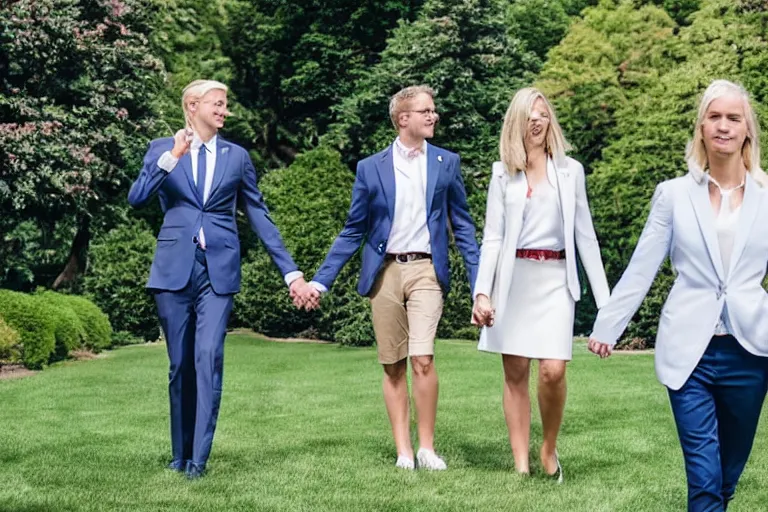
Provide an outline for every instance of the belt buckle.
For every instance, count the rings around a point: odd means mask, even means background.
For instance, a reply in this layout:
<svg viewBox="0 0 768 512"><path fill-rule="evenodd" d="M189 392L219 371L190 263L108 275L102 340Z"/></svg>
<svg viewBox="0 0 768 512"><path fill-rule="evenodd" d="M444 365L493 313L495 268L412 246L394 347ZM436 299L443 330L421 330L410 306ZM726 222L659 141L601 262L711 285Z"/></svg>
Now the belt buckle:
<svg viewBox="0 0 768 512"><path fill-rule="evenodd" d="M398 263L407 263L409 260L409 255L407 254L397 254L395 258Z"/></svg>

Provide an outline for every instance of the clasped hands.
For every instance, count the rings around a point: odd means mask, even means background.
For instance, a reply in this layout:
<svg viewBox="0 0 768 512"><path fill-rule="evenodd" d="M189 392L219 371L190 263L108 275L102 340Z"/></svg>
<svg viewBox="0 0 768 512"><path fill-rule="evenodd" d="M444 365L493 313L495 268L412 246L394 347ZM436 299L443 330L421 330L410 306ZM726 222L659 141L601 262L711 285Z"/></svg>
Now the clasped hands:
<svg viewBox="0 0 768 512"><path fill-rule="evenodd" d="M474 325L491 327L494 323L494 319L495 311L488 296L484 294L478 294L475 299L474 306L473 306L471 323ZM612 345L602 343L591 337L588 343L589 350L601 358L608 358L612 353Z"/></svg>
<svg viewBox="0 0 768 512"><path fill-rule="evenodd" d="M484 294L478 294L475 299L474 306L473 306L471 323L481 327L485 326L490 327L494 324L495 311L488 296Z"/></svg>
<svg viewBox="0 0 768 512"><path fill-rule="evenodd" d="M319 305L321 293L315 288L304 280L304 277L294 280L290 285L290 296L295 306L300 309L303 308L307 311L315 310Z"/></svg>

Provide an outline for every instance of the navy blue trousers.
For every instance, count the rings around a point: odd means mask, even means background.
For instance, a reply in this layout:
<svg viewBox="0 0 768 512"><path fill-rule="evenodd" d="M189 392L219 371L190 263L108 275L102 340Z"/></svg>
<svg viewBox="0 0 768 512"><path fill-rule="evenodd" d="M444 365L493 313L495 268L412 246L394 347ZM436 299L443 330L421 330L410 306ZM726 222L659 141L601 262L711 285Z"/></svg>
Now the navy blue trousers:
<svg viewBox="0 0 768 512"><path fill-rule="evenodd" d="M210 453L220 404L222 387L224 342L227 323L233 304L233 295L217 295L213 290L210 283L204 251L198 248L190 281L184 289L177 291L157 291L155 298L162 327L165 334L170 365L169 372L170 421L172 453L173 460L182 463L191 462L204 468Z"/></svg>
<svg viewBox="0 0 768 512"><path fill-rule="evenodd" d="M746 351L733 336L715 336L688 380L679 390L669 390L670 400L684 457L688 486L688 512L721 512L727 509L729 501L733 498L738 481L750 454L768 384L768 358L756 356Z"/></svg>

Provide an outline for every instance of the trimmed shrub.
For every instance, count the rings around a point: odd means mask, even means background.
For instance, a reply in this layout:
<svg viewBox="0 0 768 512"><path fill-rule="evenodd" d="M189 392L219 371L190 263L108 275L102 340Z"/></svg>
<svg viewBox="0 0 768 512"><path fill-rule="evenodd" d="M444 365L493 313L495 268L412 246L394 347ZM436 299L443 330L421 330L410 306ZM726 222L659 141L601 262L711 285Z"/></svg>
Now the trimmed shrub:
<svg viewBox="0 0 768 512"><path fill-rule="evenodd" d="M113 347L122 346L141 344L145 342L142 338L135 336L131 333L126 331L113 331L111 338L111 343Z"/></svg>
<svg viewBox="0 0 768 512"><path fill-rule="evenodd" d="M159 324L155 304L145 287L147 282L156 243L155 237L146 223L142 221L136 221L112 230L92 244L89 253L89 268L83 282L86 295L94 301L103 311L108 312L112 326L116 331L126 331L147 341L157 340L159 336Z"/></svg>
<svg viewBox="0 0 768 512"><path fill-rule="evenodd" d="M96 352L111 347L112 327L108 316L100 310L98 306L86 298L72 295L73 296L65 296L80 319L84 327L86 335L85 346L90 349Z"/></svg>
<svg viewBox="0 0 768 512"><path fill-rule="evenodd" d="M242 292L235 297L233 324L248 327L271 336L305 336L337 341L351 345L370 345L374 339L368 300L356 294L356 286L361 264L359 254L353 257L338 276L331 291L323 299L320 309L310 313L297 310L290 301L289 294L282 277L264 249L260 246L246 256L242 269ZM281 232L284 242L308 281L319 267L331 245L343 226L349 206L354 175L342 163L338 152L324 148L318 148L299 156L289 168L273 171L264 177L260 186L275 222Z"/></svg>
<svg viewBox="0 0 768 512"><path fill-rule="evenodd" d="M51 316L55 319L56 324L55 331L56 345L54 355L54 359L64 359L71 351L83 347L87 341L87 334L82 321L73 307L69 296L51 291L39 291L35 297L44 303L43 307L50 311Z"/></svg>
<svg viewBox="0 0 768 512"><path fill-rule="evenodd" d="M29 368L38 369L47 363L54 352L56 341L55 335L56 327L56 320L50 313L50 309L45 307L44 303L29 295L8 290L0 290L0 315L4 318L8 325L17 331L21 338L22 351L21 356L23 363Z"/></svg>
<svg viewBox="0 0 768 512"><path fill-rule="evenodd" d="M0 316L0 363L13 364L17 363L21 361L21 337L18 332L6 323L4 319Z"/></svg>

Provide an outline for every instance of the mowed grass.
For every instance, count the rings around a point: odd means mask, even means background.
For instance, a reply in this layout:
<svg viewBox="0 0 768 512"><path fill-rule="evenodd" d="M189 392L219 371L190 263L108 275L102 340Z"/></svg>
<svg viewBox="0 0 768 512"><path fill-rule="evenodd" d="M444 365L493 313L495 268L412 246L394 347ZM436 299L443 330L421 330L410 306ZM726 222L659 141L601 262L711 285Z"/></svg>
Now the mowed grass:
<svg viewBox="0 0 768 512"><path fill-rule="evenodd" d="M498 357L477 352L474 342L438 341L437 360L441 386L436 437L438 450L450 465L448 472L407 472L394 468L395 454L381 394L381 372L373 350L324 345L267 342L248 335L229 335L226 345L223 403L207 477L193 483L163 468L169 457L166 347L160 345L123 348L96 360L61 364L29 378L0 381L0 511L124 510L129 511L339 510L542 511L684 511L686 490L683 465L665 389L655 381L651 354L619 354L601 362L578 343L568 370L569 397L559 447L566 482L561 487L542 477L537 455L542 431L535 403L531 450L534 475L530 478L515 476L501 405L501 365ZM768 431L763 423L731 511L768 511Z"/></svg>

